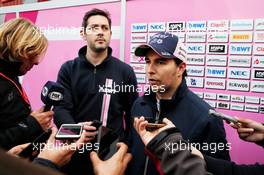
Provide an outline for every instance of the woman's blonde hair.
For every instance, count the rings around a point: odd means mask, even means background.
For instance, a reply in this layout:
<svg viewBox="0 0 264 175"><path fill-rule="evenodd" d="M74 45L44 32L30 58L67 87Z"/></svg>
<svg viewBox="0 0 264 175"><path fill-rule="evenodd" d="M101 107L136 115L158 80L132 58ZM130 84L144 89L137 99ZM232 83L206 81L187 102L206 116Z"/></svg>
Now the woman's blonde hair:
<svg viewBox="0 0 264 175"><path fill-rule="evenodd" d="M45 54L46 51L48 46L48 42L47 39L42 33L33 23L26 19L21 18L17 18L8 21L0 25L0 58L5 59L12 61L21 61L25 59L34 59Z"/></svg>

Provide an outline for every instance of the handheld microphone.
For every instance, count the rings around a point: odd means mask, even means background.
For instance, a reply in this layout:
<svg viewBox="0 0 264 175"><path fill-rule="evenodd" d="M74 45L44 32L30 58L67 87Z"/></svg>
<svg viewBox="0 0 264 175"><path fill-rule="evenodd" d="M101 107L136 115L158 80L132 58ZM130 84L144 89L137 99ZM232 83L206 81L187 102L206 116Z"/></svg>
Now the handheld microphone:
<svg viewBox="0 0 264 175"><path fill-rule="evenodd" d="M52 106L55 106L60 104L63 100L64 92L64 88L58 83L50 81L48 81L44 86L41 92L41 99L44 104L45 104L44 111L45 112L50 110ZM52 131L50 130L52 129L48 129L48 131L44 132L40 135L32 142L22 151L19 154L20 157L28 158L31 160L32 160L37 156L32 153L36 151L39 152L38 146L40 146L40 144L46 142L50 136Z"/></svg>
<svg viewBox="0 0 264 175"><path fill-rule="evenodd" d="M64 90L63 86L58 83L50 81L48 81L44 86L41 92L41 99L44 104L45 104L44 111L49 111L53 105L54 106L58 105L63 101L64 95Z"/></svg>

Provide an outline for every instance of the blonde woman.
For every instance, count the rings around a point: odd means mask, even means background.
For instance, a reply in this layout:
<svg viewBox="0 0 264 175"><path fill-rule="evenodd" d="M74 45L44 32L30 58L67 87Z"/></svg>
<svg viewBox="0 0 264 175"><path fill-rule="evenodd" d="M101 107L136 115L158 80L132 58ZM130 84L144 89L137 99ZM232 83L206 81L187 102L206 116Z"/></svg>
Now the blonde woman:
<svg viewBox="0 0 264 175"><path fill-rule="evenodd" d="M36 26L26 19L18 18L7 21L7 22L0 25L0 100L0 148L9 149L16 145L25 143L31 141L44 131L51 127L51 121L54 113L50 111L44 113L42 108L36 111L32 112L27 96L18 80L18 76L26 74L34 65L38 65L43 58L48 46L48 42L46 38Z"/></svg>

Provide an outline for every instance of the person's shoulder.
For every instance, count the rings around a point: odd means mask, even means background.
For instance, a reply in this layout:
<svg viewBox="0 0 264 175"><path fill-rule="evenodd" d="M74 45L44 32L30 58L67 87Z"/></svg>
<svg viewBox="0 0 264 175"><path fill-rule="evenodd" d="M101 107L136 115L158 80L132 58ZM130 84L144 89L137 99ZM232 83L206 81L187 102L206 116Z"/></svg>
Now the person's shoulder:
<svg viewBox="0 0 264 175"><path fill-rule="evenodd" d="M116 66L120 66L118 67L121 68L123 70L132 70L132 67L128 64L113 56L111 56L111 59Z"/></svg>
<svg viewBox="0 0 264 175"><path fill-rule="evenodd" d="M207 103L202 99L203 98L198 97L195 93L190 90L189 90L186 96L186 98L189 102L191 105L189 106L191 106L198 109L202 111L208 112L208 110L212 107Z"/></svg>

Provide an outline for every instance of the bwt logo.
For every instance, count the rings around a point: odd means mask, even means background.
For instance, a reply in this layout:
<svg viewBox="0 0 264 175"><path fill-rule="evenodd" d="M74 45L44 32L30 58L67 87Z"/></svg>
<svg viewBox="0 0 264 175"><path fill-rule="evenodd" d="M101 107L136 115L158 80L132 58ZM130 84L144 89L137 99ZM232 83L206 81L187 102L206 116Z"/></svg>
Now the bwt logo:
<svg viewBox="0 0 264 175"><path fill-rule="evenodd" d="M225 75L225 70L220 70L208 69L207 73L213 75Z"/></svg>
<svg viewBox="0 0 264 175"><path fill-rule="evenodd" d="M251 47L243 46L235 47L237 46L231 46L231 50L237 52L250 52Z"/></svg>
<svg viewBox="0 0 264 175"><path fill-rule="evenodd" d="M184 24L182 23L169 23L168 26L169 26L169 30L183 30L184 26Z"/></svg>
<svg viewBox="0 0 264 175"><path fill-rule="evenodd" d="M248 72L246 71L235 71L231 70L230 74L233 76L246 77L248 76Z"/></svg>
<svg viewBox="0 0 264 175"><path fill-rule="evenodd" d="M263 80L264 76L264 70L256 70L255 73L255 78L262 78Z"/></svg>
<svg viewBox="0 0 264 175"><path fill-rule="evenodd" d="M188 49L190 51L203 51L203 47L201 46L189 46Z"/></svg>
<svg viewBox="0 0 264 175"><path fill-rule="evenodd" d="M204 28L205 26L205 24L203 23L193 23L195 24L189 23L188 25L190 29L193 28Z"/></svg>
<svg viewBox="0 0 264 175"><path fill-rule="evenodd" d="M143 31L147 30L147 26L145 25L133 25L133 30L136 31Z"/></svg>
<svg viewBox="0 0 264 175"><path fill-rule="evenodd" d="M225 45L209 45L209 52L224 53L225 53Z"/></svg>

